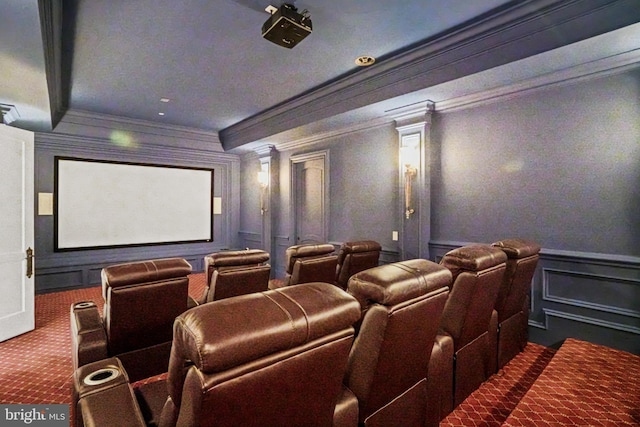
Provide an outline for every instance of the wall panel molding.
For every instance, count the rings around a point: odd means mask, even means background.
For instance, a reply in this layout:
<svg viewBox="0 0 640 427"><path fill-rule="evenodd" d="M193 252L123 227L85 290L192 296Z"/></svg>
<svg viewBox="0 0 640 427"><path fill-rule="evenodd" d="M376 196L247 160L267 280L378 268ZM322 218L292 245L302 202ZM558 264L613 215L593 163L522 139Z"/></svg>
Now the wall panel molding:
<svg viewBox="0 0 640 427"><path fill-rule="evenodd" d="M640 280L631 279L601 274L586 273L548 268L543 268L542 288L543 292L542 300L545 301L553 302L626 316L640 318L640 311L631 307L639 307L636 302L640 301ZM584 283L595 283L605 286L612 283L616 288L626 287L630 288L628 293L631 298L616 299L609 305L587 300L585 298L590 297L594 300L601 300L602 296L597 294L597 289L589 289L594 292L586 292ZM556 293L557 282L562 282L564 278L573 281L579 281L584 285L578 288L574 286L569 289L564 290L565 296ZM620 303L626 303L631 306L628 308L620 307ZM571 297L566 295L567 291L575 296Z"/></svg>

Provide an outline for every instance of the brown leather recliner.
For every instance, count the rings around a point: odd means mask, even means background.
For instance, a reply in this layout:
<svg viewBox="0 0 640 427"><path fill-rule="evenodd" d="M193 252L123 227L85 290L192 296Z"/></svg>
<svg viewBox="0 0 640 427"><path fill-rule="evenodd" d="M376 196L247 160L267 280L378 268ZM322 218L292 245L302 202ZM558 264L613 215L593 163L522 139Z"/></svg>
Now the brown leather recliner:
<svg viewBox="0 0 640 427"><path fill-rule="evenodd" d="M338 255L338 263L336 273L335 284L345 290L350 277L361 271L378 266L381 246L378 242L370 240L364 240L362 241L344 242L341 246Z"/></svg>
<svg viewBox="0 0 640 427"><path fill-rule="evenodd" d="M126 380L126 372L115 376L112 381L97 385L91 384L91 378L103 377L101 369L112 368L119 372L118 360L114 358L83 367L74 373L73 405L76 409L78 424L98 425L102 421L107 425L157 425L161 427L194 426L357 426L357 400L342 382L354 334L353 323L360 318L360 306L354 298L332 284L312 283L220 300L193 308L180 316L175 322L171 358L167 380L145 384L134 392Z"/></svg>
<svg viewBox="0 0 640 427"><path fill-rule="evenodd" d="M506 239L491 244L504 251L508 257L504 278L496 302L495 309L498 315L498 327L496 367L496 371L502 368L516 355L523 350L527 343L528 337L528 323L531 285L539 259L540 246L535 242L523 239Z"/></svg>
<svg viewBox="0 0 640 427"><path fill-rule="evenodd" d="M211 254L204 258L205 269L207 276L207 285L202 296L198 301L200 304L239 295L267 290L270 276L269 254L265 251L257 249L247 249L249 250L224 251Z"/></svg>
<svg viewBox="0 0 640 427"><path fill-rule="evenodd" d="M95 303L89 301L72 304L70 316L72 343L72 357L74 369L91 362L113 356L119 356L133 381L153 376L167 371L172 337L173 323L176 317L188 309L188 276L192 270L191 264L181 258L170 258L113 265L102 269L102 294L105 302L102 317Z"/></svg>
<svg viewBox="0 0 640 427"><path fill-rule="evenodd" d="M354 393L359 400L359 419L362 426L424 426L427 400L426 381L428 366L428 355L432 350L451 282L451 271L428 260L416 259L385 265L365 270L351 277L348 283L348 291L360 302L363 312L359 331L351 351L345 383Z"/></svg>
<svg viewBox="0 0 640 427"><path fill-rule="evenodd" d="M488 245L469 245L448 252L439 263L448 268L453 273L453 284L443 314L437 341L437 350L431 353L430 367L431 373L428 379L428 393L431 395L453 391L452 395L442 395L434 400L440 403L440 408L428 407L428 419L442 419L458 405L494 372L495 362L491 362L491 356L496 354L491 345L497 333L497 314L494 309L497 296L505 272L507 256L502 250ZM452 382L452 387L441 386Z"/></svg>
<svg viewBox="0 0 640 427"><path fill-rule="evenodd" d="M285 286L314 282L334 283L338 257L334 253L335 247L330 244L326 243L324 244L310 244L296 245L288 247L285 252L286 272L285 278L282 280L277 279L270 282L269 287L274 289Z"/></svg>

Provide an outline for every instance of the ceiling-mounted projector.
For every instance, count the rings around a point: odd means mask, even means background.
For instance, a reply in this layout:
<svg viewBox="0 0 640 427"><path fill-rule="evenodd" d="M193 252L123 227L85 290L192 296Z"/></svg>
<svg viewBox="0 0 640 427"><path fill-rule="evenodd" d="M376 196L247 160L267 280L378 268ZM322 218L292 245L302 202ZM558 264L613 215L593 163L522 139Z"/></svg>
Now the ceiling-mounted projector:
<svg viewBox="0 0 640 427"><path fill-rule="evenodd" d="M299 13L296 7L290 4L285 3L277 9L271 6L266 10L275 10L267 21L262 25L262 36L266 39L274 43L287 48L292 48L312 32L312 23L310 17L306 11Z"/></svg>

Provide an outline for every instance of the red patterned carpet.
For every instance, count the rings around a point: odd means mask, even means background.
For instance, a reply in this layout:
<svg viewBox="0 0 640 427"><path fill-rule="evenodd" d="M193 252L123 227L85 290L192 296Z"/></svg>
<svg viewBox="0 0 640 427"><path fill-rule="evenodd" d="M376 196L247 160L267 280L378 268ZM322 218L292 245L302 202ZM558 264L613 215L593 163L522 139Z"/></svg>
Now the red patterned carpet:
<svg viewBox="0 0 640 427"><path fill-rule="evenodd" d="M439 424L442 426L481 426L485 427L496 426L501 426L515 407L544 369L555 354L556 350L529 342L524 351L515 358L496 374L491 377L477 390L473 393Z"/></svg>
<svg viewBox="0 0 640 427"><path fill-rule="evenodd" d="M70 308L72 303L89 300L94 301L101 310L103 303L100 286L90 288L39 295L35 297L35 310L36 328L32 331L0 343L0 402L5 404L18 403L46 404L55 403L69 403L72 369L70 327ZM202 294L205 284L204 273L190 274L189 289L190 295L199 298Z"/></svg>
<svg viewBox="0 0 640 427"><path fill-rule="evenodd" d="M567 338L547 367L516 407L506 421L505 426L565 426L569 425L582 426L640 426L640 356L574 339Z"/></svg>
<svg viewBox="0 0 640 427"><path fill-rule="evenodd" d="M584 422L584 414L615 414L602 423L576 425L639 425L640 403L640 357L578 341L582 347L580 358L576 358L573 350L564 351L566 343L554 358L555 350L531 343L501 371L486 382L442 422L440 426L510 426L567 425L561 423L549 424L537 423L547 416L536 418L537 414L558 413L567 414L566 410L571 405L577 406ZM101 309L103 303L99 286L91 288L36 296L36 330L0 343L0 404L17 403L31 404L70 403L70 388L72 371L69 314L71 303L93 299ZM196 298L201 296L204 288L204 273L190 275L189 294ZM565 371L563 365L570 363L576 371ZM535 383L531 392L527 393L538 376L545 381ZM546 406L539 406L539 399L548 400ZM626 378L635 378L635 384L627 384ZM567 340L571 348L576 340ZM577 420L561 418L561 422ZM609 406L613 401L617 409ZM583 397L587 403L580 403Z"/></svg>

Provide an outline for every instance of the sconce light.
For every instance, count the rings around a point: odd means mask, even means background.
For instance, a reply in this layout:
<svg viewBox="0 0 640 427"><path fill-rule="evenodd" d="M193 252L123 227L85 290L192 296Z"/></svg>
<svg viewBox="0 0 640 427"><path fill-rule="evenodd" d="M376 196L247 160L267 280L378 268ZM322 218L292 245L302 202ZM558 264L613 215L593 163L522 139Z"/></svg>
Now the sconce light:
<svg viewBox="0 0 640 427"><path fill-rule="evenodd" d="M261 169L257 175L258 182L260 186L260 204L261 216L268 210L265 206L265 195L267 191L269 184L269 170L268 172L269 164L267 163L261 163Z"/></svg>
<svg viewBox="0 0 640 427"><path fill-rule="evenodd" d="M400 155L401 163L404 168L404 181L405 203L405 216L408 220L415 210L412 206L412 181L417 177L419 161L419 142L413 144L410 138L400 149Z"/></svg>

